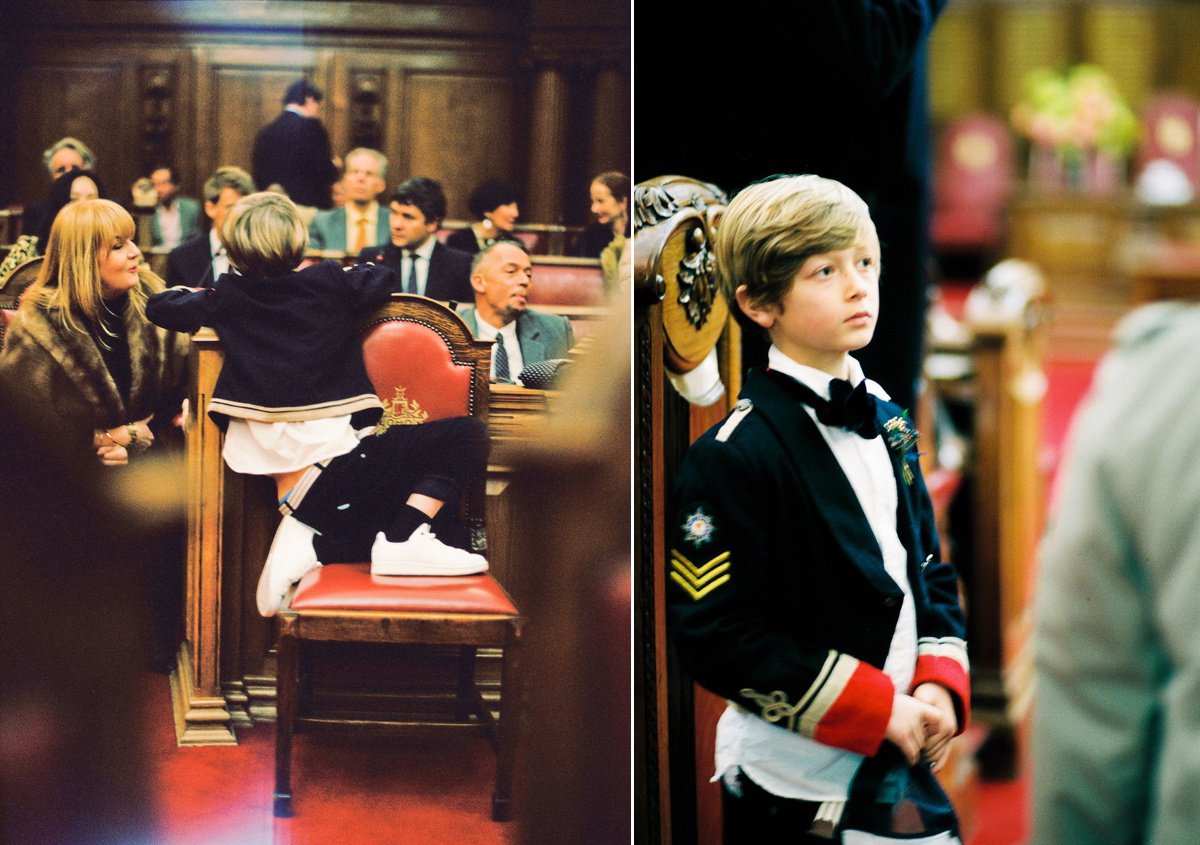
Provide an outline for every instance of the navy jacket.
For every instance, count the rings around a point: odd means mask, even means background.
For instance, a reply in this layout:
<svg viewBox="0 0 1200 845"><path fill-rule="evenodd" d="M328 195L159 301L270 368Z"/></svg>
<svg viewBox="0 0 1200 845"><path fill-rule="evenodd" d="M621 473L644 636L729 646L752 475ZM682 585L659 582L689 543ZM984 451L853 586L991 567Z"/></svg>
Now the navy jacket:
<svg viewBox="0 0 1200 845"><path fill-rule="evenodd" d="M903 591L885 572L882 554L851 485L811 417L776 379L786 377L756 369L748 373L737 411L692 444L677 475L673 515L669 524L668 610L672 633L683 665L701 685L776 724L832 746L870 756L880 750L893 704L893 683L882 671L899 615ZM897 532L908 553L908 572L916 608L918 653L914 686L929 680L944 684L955 698L960 729L966 725L969 686L963 622L954 568L941 560L931 503L917 464L915 444L897 442L889 446L898 490ZM880 424L903 416L898 405L877 401Z"/></svg>
<svg viewBox="0 0 1200 845"><path fill-rule="evenodd" d="M344 269L336 262L328 261L272 279L251 279L225 272L211 289L172 288L148 299L145 315L157 325L192 334L204 325L216 330L226 355L207 413L224 429L230 417L271 422L328 418L348 413L355 414L355 423L364 425L377 421L382 407L364 367L356 322L396 291L396 275L388 268L370 264Z"/></svg>
<svg viewBox="0 0 1200 845"><path fill-rule="evenodd" d="M191 287L212 287L215 282L212 266L211 244L208 231L182 243L167 254L166 281L168 287L184 286Z"/></svg>
<svg viewBox="0 0 1200 845"><path fill-rule="evenodd" d="M253 151L253 177L258 189L264 190L274 183L280 184L292 200L298 204L324 209L332 207L331 187L340 176L338 168L333 162L328 134L320 120L285 110L274 121L262 128L255 140Z"/></svg>
<svg viewBox="0 0 1200 845"><path fill-rule="evenodd" d="M473 302L475 293L470 283L470 272L472 256L459 250L450 248L438 242L431 253L424 296L440 301ZM400 288L403 289L406 280L400 277L403 271L403 262L402 250L389 242L363 250L357 257L357 262L374 262L392 268L398 275Z"/></svg>

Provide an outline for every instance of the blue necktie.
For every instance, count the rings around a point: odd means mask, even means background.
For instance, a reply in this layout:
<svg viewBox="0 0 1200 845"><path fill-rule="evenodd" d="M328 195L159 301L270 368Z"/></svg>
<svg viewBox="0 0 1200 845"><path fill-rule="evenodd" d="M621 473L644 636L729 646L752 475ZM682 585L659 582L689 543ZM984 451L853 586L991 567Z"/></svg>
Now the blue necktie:
<svg viewBox="0 0 1200 845"><path fill-rule="evenodd" d="M497 334L496 338L495 355L495 377L497 381L510 381L509 361L505 345L501 336Z"/></svg>
<svg viewBox="0 0 1200 845"><path fill-rule="evenodd" d="M406 293L413 294L418 294L418 283L416 267L417 263L417 254L409 250L408 254L410 262L410 271L406 285Z"/></svg>

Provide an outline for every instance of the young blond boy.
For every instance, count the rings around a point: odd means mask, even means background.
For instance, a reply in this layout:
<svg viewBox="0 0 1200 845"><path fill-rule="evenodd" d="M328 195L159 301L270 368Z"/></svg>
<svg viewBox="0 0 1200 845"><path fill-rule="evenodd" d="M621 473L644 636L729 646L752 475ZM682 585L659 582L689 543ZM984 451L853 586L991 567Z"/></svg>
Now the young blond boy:
<svg viewBox="0 0 1200 845"><path fill-rule="evenodd" d="M950 739L966 725L969 698L968 665L954 569L940 560L932 509L917 463L915 432L902 409L892 404L849 354L870 342L878 316L879 244L864 201L840 183L810 175L785 177L754 184L735 196L720 220L715 250L723 292L772 339L766 370L750 370L734 412L692 445L677 475L668 592L671 629L681 663L700 684L730 701L717 727L715 777L722 781L725 843L825 841L850 829L885 835L927 833L931 842L955 842L957 819L930 772L944 761Z"/></svg>

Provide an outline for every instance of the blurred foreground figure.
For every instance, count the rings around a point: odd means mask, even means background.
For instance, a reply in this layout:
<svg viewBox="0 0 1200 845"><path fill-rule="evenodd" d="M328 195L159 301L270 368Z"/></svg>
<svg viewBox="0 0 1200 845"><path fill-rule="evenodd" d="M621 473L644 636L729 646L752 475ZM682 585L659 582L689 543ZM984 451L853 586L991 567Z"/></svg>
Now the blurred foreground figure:
<svg viewBox="0 0 1200 845"><path fill-rule="evenodd" d="M630 260L621 261L622 286L610 298L611 315L596 330L596 346L564 375L561 398L540 438L497 457L514 467L513 525L530 526L515 538L515 559L524 573L511 592L528 620L522 662L525 674L526 714L518 760L518 793L514 801L519 845L625 845L631 841L630 660L631 558L630 455Z"/></svg>
<svg viewBox="0 0 1200 845"><path fill-rule="evenodd" d="M5 591L0 627L0 842L27 845L138 845L155 841L143 755L145 662L147 574L165 522L148 518L137 502L138 490L161 500L177 499L177 491L152 461L144 461L120 483L97 461L64 460L72 453L42 435L53 430L32 406L16 398L9 384L0 383L0 437L12 447L0 470L6 503L0 511L0 579ZM157 512L171 519L179 513L168 507Z"/></svg>
<svg viewBox="0 0 1200 845"><path fill-rule="evenodd" d="M1127 843L1196 843L1200 824L1200 618L1200 348L1200 307L1162 302L1136 311L1118 327L1116 347L1099 367L1090 393L1074 420L1057 511L1046 540L1039 597L1036 640L1037 692L1034 734L1034 841L1041 845Z"/></svg>

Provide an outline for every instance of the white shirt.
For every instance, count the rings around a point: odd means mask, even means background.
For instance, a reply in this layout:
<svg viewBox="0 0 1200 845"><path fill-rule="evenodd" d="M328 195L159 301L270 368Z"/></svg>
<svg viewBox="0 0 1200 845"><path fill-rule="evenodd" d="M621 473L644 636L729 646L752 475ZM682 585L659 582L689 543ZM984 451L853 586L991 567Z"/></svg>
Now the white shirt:
<svg viewBox="0 0 1200 845"><path fill-rule="evenodd" d="M223 274L229 271L230 265L228 258L225 253L224 248L216 234L216 230L210 229L209 235L210 245L210 254L212 258L213 279L214 283Z"/></svg>
<svg viewBox="0 0 1200 845"><path fill-rule="evenodd" d="M432 252L436 245L436 239L431 234L421 246L411 252L405 248L402 253L401 289L408 292L408 280L413 262L412 252L416 254L417 294L426 295L429 267Z"/></svg>
<svg viewBox="0 0 1200 845"><path fill-rule="evenodd" d="M345 454L359 443L359 434L350 424L350 414L326 419L269 423L231 418L225 437L222 455L227 465L236 472L260 475L270 475L294 471Z"/></svg>
<svg viewBox="0 0 1200 845"><path fill-rule="evenodd" d="M181 217L177 203L172 203L170 209L160 204L155 208L163 247L171 249L179 245L181 238Z"/></svg>
<svg viewBox="0 0 1200 845"><path fill-rule="evenodd" d="M862 760L862 755L829 746L785 729L730 703L717 724L715 781L740 767L753 781L769 792L788 798L819 802L847 800L850 784ZM852 431L819 423L812 408L806 407L853 488L883 554L885 570L905 593L900 615L883 671L890 677L897 691L907 692L914 678L917 644L915 609L907 573L908 554L897 534L897 486L891 462L883 436L867 440ZM767 354L769 367L804 383L822 397L829 398L829 374L797 363L772 346ZM864 380L862 369L856 360L849 357L851 385ZM867 390L880 398L889 398L879 385L867 379Z"/></svg>
<svg viewBox="0 0 1200 845"><path fill-rule="evenodd" d="M523 369L523 361L516 332L516 320L511 322L501 329L497 329L485 321L476 313L475 317L477 326L477 339L482 340L498 339L503 342L508 356L509 368L509 378L516 383L521 384L517 377ZM490 376L495 379L495 353L493 353L490 369Z"/></svg>

